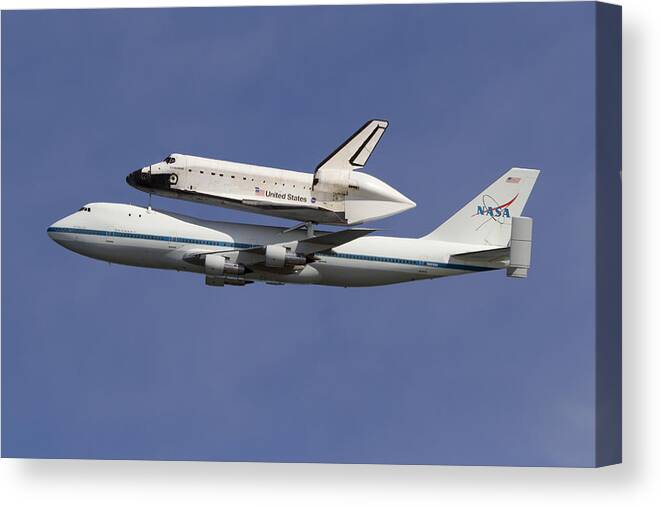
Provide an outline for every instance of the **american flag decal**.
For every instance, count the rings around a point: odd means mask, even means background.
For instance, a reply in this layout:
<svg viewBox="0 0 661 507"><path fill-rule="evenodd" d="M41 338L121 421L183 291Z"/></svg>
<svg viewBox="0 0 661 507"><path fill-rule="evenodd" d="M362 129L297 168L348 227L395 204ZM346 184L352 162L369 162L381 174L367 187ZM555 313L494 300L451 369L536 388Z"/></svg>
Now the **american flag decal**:
<svg viewBox="0 0 661 507"><path fill-rule="evenodd" d="M507 183L519 183L521 179L520 177L508 177L506 180Z"/></svg>
<svg viewBox="0 0 661 507"><path fill-rule="evenodd" d="M260 196L264 196L264 190L259 187L255 187L255 195Z"/></svg>

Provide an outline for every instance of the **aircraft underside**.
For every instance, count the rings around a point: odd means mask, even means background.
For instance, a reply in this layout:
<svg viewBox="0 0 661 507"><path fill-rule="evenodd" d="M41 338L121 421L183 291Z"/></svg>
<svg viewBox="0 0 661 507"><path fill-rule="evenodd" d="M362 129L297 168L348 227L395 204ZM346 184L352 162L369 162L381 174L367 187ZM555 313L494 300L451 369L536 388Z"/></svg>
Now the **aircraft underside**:
<svg viewBox="0 0 661 507"><path fill-rule="evenodd" d="M318 206L297 204L287 205L275 201L267 202L263 201L258 204L254 201L246 203L236 199L183 190L172 190L156 189L152 193L164 197L173 198L231 209L265 215L302 222L342 226L347 224L344 212L328 210Z"/></svg>
<svg viewBox="0 0 661 507"><path fill-rule="evenodd" d="M319 256L318 260L313 261L298 269L272 269L260 264L252 265L248 271L241 276L226 275L222 276L206 276L207 285L242 285L253 282L263 282L277 284L312 284L345 287L366 287L393 284L460 274L467 272L456 269L428 268L401 268L396 270L385 262L371 262L356 260L339 259L331 257ZM132 244L130 240L115 240L112 248L108 248L107 239L95 239L83 235L59 241L62 246L82 255L110 263L139 267L184 271L206 275L204 266L194 265L183 260L183 253L174 249L161 249Z"/></svg>

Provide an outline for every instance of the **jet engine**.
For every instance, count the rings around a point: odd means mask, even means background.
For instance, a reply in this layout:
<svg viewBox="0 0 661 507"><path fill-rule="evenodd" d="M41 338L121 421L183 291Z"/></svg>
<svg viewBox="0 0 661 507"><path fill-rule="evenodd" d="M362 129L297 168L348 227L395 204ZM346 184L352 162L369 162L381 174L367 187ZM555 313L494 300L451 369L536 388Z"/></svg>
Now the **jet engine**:
<svg viewBox="0 0 661 507"><path fill-rule="evenodd" d="M245 273L245 267L241 265L228 262L224 256L220 254L211 254L205 256L204 260L205 274L215 276L228 274L237 275L241 275Z"/></svg>
<svg viewBox="0 0 661 507"><path fill-rule="evenodd" d="M265 248L265 266L272 268L281 268L293 266L301 266L306 264L306 258L293 253L281 245L267 245Z"/></svg>

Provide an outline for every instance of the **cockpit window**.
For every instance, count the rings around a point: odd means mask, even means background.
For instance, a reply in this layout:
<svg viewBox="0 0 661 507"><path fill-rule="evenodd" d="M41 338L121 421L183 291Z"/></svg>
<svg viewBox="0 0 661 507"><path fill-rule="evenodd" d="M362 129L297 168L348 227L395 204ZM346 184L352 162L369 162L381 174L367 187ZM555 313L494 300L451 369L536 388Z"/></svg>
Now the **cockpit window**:
<svg viewBox="0 0 661 507"><path fill-rule="evenodd" d="M82 211L91 212L91 208L87 207L82 207L77 211Z"/></svg>
<svg viewBox="0 0 661 507"><path fill-rule="evenodd" d="M171 156L169 156L164 159L164 160L167 164L171 164L175 162L175 158Z"/></svg>

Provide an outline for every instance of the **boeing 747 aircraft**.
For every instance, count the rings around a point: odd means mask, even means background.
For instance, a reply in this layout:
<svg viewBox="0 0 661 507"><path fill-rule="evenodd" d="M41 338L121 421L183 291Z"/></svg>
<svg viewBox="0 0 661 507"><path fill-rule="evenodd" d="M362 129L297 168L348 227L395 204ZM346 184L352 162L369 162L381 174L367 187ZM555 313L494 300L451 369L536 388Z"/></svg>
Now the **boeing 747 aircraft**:
<svg viewBox="0 0 661 507"><path fill-rule="evenodd" d="M506 268L508 276L526 277L530 263L532 219L520 216L538 176L539 170L512 168L431 233L421 238L369 236L373 229L347 229L336 232L317 232L311 237L303 231L264 226L208 221L127 204L91 203L48 227L48 234L54 241L75 252L99 260L126 265L203 273L209 286L244 285L258 281L277 284L292 283L353 287L382 285Z"/></svg>
<svg viewBox="0 0 661 507"><path fill-rule="evenodd" d="M168 156L161 162L147 166L128 175L126 179L131 186L148 193L295 220L311 224L354 225L394 215L415 207L415 203L379 179L354 170L363 168L388 126L388 121L373 120L368 122L316 167L314 174L204 158L174 153Z"/></svg>

